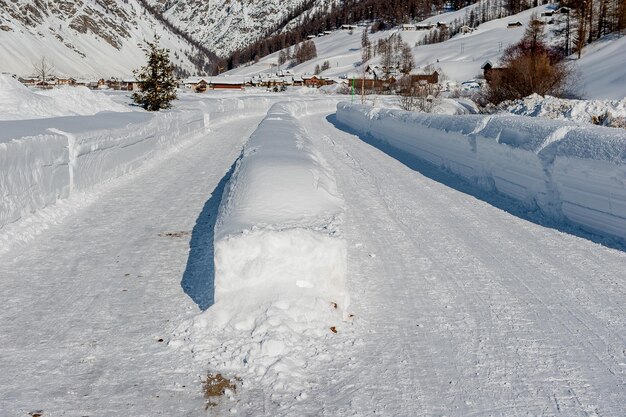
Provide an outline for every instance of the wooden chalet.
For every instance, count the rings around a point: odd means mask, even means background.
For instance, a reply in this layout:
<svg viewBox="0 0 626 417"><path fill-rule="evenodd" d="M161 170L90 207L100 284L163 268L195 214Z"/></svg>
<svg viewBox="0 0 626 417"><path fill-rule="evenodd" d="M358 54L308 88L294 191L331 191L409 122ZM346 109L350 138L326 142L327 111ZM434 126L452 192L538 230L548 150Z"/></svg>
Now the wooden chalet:
<svg viewBox="0 0 626 417"><path fill-rule="evenodd" d="M55 81L56 81L56 85L63 85L72 86L76 85L76 79L75 79L71 77L57 77Z"/></svg>
<svg viewBox="0 0 626 417"><path fill-rule="evenodd" d="M354 81L354 85L356 93L360 93L363 89L366 93L370 94L374 93L378 94L382 93L391 92L395 88L396 80L393 76L389 79L384 80L378 79L360 78L356 78L349 80L349 85L352 86Z"/></svg>
<svg viewBox="0 0 626 417"><path fill-rule="evenodd" d="M416 29L416 25L412 24L403 24L402 26L402 30L405 31L415 31Z"/></svg>
<svg viewBox="0 0 626 417"><path fill-rule="evenodd" d="M127 91L137 91L141 89L141 82L135 79L122 79L120 83L120 90Z"/></svg>
<svg viewBox="0 0 626 417"><path fill-rule="evenodd" d="M438 84L439 80L439 75L437 71L432 72L434 73L428 74L415 74L409 75L412 85L431 84Z"/></svg>
<svg viewBox="0 0 626 417"><path fill-rule="evenodd" d="M244 90L245 79L238 77L212 77L208 85L210 89L215 90Z"/></svg>
<svg viewBox="0 0 626 417"><path fill-rule="evenodd" d="M497 67L492 63L493 62L487 61L481 66L485 80L488 84L490 83L504 71L506 69Z"/></svg>
<svg viewBox="0 0 626 417"><path fill-rule="evenodd" d="M513 22L509 22L507 25L507 28L514 28L521 27L524 25L521 22L517 21Z"/></svg>

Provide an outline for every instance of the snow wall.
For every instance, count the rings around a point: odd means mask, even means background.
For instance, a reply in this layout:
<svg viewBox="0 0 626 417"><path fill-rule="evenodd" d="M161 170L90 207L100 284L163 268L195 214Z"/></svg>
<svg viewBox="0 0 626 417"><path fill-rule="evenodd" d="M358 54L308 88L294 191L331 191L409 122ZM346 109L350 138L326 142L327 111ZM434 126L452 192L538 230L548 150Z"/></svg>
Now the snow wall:
<svg viewBox="0 0 626 417"><path fill-rule="evenodd" d="M97 185L131 172L165 150L175 148L205 133L207 128L222 122L242 116L243 111L246 116L263 115L271 104L271 100L260 98L230 98L226 99L198 101L192 105L183 102L182 109L156 113L136 112L101 113L91 116L72 116L30 120L0 121L0 232L7 225L18 221L43 208L71 196L74 192L88 190Z"/></svg>
<svg viewBox="0 0 626 417"><path fill-rule="evenodd" d="M336 102L326 101L275 103L247 143L224 195L215 229L215 298L217 302L231 294L241 295L241 291L253 291L256 297L265 292L272 296L278 293L288 296L292 293L305 293L339 303L343 308L347 303L345 281L347 256L345 242L341 236L339 222L343 209L343 201L337 190L333 173L298 122L296 117L308 112L334 109Z"/></svg>
<svg viewBox="0 0 626 417"><path fill-rule="evenodd" d="M520 201L530 208L537 207L556 220L567 219L590 231L626 240L626 130L578 125L568 122L509 115L486 116L482 115L453 116L416 113L340 103L337 109L337 120L350 128L383 141L394 147L456 174L486 189L494 190Z"/></svg>

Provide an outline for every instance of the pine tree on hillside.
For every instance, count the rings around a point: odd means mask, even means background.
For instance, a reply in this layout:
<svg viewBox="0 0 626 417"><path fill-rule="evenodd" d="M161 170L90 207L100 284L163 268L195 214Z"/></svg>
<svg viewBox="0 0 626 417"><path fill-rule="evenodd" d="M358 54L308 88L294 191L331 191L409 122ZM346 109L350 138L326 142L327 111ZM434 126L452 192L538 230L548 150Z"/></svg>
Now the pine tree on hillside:
<svg viewBox="0 0 626 417"><path fill-rule="evenodd" d="M135 77L140 83L140 91L133 93L132 97L133 101L149 111L157 111L163 109L171 108L171 101L176 100L176 79L174 73L174 67L169 58L169 50L159 47L159 37L155 35L155 39L151 42L146 40L143 49L146 55L147 60L147 64L138 70L133 71Z"/></svg>

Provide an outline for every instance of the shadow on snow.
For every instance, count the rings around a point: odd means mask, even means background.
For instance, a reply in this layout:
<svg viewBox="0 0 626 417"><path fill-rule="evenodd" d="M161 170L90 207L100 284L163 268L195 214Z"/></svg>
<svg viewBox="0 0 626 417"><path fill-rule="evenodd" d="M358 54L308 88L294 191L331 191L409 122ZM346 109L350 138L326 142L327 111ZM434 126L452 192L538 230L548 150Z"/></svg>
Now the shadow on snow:
<svg viewBox="0 0 626 417"><path fill-rule="evenodd" d="M428 178L461 192L465 193L518 217L542 226L554 229L586 239L613 249L626 251L626 242L616 238L599 235L585 230L574 224L565 220L559 221L543 213L538 207L530 208L518 201L493 191L486 190L466 180L415 156L394 147L389 144L370 135L362 134L354 130L338 121L335 114L330 114L326 120L338 129L356 136L366 143L376 148L402 163L413 170Z"/></svg>
<svg viewBox="0 0 626 417"><path fill-rule="evenodd" d="M205 204L197 219L191 235L189 255L181 283L184 292L195 302L202 312L214 304L214 280L215 276L214 253L214 230L219 208L225 188L234 170L235 164L233 164L227 173L220 181Z"/></svg>

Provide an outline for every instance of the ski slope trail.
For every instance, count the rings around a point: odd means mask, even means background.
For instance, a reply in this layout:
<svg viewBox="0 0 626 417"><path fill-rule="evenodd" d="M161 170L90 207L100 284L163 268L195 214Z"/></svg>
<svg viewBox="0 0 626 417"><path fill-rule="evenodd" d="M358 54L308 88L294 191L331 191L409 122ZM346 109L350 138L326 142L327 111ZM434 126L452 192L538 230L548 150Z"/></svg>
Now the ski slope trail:
<svg viewBox="0 0 626 417"><path fill-rule="evenodd" d="M262 118L252 117L228 122L158 163L146 166L109 189L94 202L63 222L50 228L24 247L17 248L0 257L0 291L2 298L0 325L0 416L24 416L41 409L44 416L177 416L206 415L200 381L207 372L167 346L168 338L179 323L195 315L210 302L212 288L201 288L194 279L194 263L205 262L201 245L211 246L212 222L229 169L239 155L242 146Z"/></svg>
<svg viewBox="0 0 626 417"><path fill-rule="evenodd" d="M348 283L355 323L345 323L331 345L332 366L319 367L317 386L309 396L312 415L460 416L541 415L592 416L621 416L626 415L626 253L529 222L425 176L351 134L338 129L326 119L315 116L302 119L302 123L319 146L334 171L347 206L345 232L348 243ZM292 410L294 416L308 407L302 404Z"/></svg>

